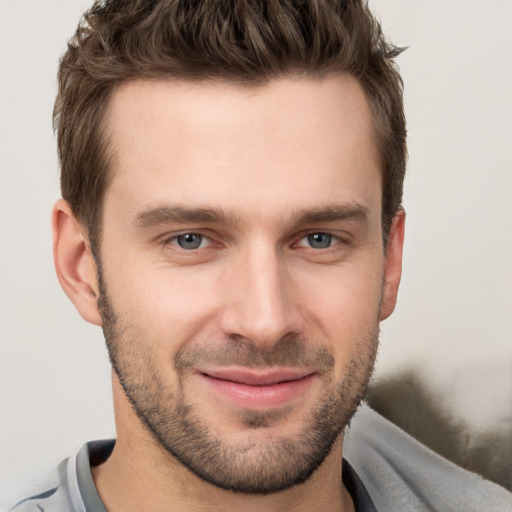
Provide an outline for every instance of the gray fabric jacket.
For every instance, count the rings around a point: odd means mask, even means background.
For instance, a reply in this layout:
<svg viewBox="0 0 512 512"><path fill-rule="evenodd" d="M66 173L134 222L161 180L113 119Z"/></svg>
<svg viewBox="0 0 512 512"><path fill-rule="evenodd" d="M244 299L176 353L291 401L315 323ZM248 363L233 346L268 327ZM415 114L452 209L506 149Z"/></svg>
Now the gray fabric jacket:
<svg viewBox="0 0 512 512"><path fill-rule="evenodd" d="M362 405L356 413L346 434L343 454L363 483L378 512L512 512L512 494L501 487L454 465L425 447L365 405ZM61 463L56 471L31 489L26 489L16 498L2 501L2 491L0 485L0 511L29 512L96 512L105 510L95 490L90 474L89 461L84 459L83 448L77 456L67 459ZM87 470L77 477L77 466L87 466ZM375 510L372 505L356 512L368 512Z"/></svg>

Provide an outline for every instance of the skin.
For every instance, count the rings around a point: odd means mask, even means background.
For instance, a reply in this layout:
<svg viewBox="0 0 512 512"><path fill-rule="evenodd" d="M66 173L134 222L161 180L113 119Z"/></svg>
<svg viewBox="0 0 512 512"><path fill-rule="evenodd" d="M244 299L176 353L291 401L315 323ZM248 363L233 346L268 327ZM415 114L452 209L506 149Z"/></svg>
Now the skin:
<svg viewBox="0 0 512 512"><path fill-rule="evenodd" d="M276 510L354 510L341 478L343 429L337 435L322 464L301 484L266 494L237 493L215 486L194 474L170 453L137 415L126 392L144 408L157 393L163 400L162 410L173 412L180 396L210 434L220 440L226 453L245 453L242 468L265 467L277 457L264 458L288 440L298 446L311 428L311 416L326 399L336 397L332 428L342 429L365 387L374 362L379 322L393 313L400 278L405 213L399 210L392 224L387 247L383 247L381 225L382 188L369 105L359 84L350 76L340 75L322 79L288 77L254 88L225 84L204 84L163 81L127 83L114 92L109 109L107 126L115 156L114 177L105 195L101 251L102 287L85 231L63 199L56 204L53 217L55 262L60 282L84 319L103 326L111 352L115 351L121 371L112 373L118 443L107 462L92 471L96 486L108 510ZM203 376L220 367L264 372L275 363L279 370L308 366L309 377L300 389L280 403L247 399L235 403ZM201 235L199 248L180 247L184 233ZM331 237L327 247L312 246L311 234L325 233ZM336 394L352 369L356 369L342 395ZM204 209L223 213L215 218L204 216ZM320 353L330 355L330 363L314 357ZM232 347L242 347L236 357ZM143 400L142 387L150 392Z"/></svg>

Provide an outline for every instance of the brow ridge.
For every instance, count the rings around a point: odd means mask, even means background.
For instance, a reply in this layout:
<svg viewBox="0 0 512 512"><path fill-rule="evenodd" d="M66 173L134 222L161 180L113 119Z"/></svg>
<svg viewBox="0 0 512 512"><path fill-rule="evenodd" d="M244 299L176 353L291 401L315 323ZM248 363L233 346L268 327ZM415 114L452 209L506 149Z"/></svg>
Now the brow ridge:
<svg viewBox="0 0 512 512"><path fill-rule="evenodd" d="M219 223L235 223L236 219L234 215L228 214L221 209L204 207L197 208L193 208L177 205L161 205L154 207L149 207L136 214L134 221L135 227L149 227L157 225L175 222L176 223L204 223L208 224Z"/></svg>
<svg viewBox="0 0 512 512"><path fill-rule="evenodd" d="M137 227L142 228L171 223L198 224L228 224L235 225L241 223L239 215L234 212L227 212L219 208L203 207L189 207L181 205L159 205L147 207L135 215L133 224ZM368 208L360 203L353 202L348 204L330 204L317 207L298 210L290 215L284 225L291 227L324 222L331 222L355 219L363 221L367 220L369 213Z"/></svg>
<svg viewBox="0 0 512 512"><path fill-rule="evenodd" d="M291 218L294 219L293 223L298 225L311 224L322 222L330 222L354 219L364 221L368 219L369 211L367 207L359 203L353 203L347 204L332 204L316 208L308 209L299 212Z"/></svg>

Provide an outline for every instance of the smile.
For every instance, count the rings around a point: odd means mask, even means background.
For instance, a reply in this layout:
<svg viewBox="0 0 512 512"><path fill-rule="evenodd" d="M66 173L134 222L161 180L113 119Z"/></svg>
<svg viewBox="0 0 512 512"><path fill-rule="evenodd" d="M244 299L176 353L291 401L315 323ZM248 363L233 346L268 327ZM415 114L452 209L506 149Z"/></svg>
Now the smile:
<svg viewBox="0 0 512 512"><path fill-rule="evenodd" d="M222 369L198 373L200 377L216 395L239 407L246 409L265 409L279 407L285 405L302 394L313 384L315 372L292 369L284 369L260 372L246 369Z"/></svg>

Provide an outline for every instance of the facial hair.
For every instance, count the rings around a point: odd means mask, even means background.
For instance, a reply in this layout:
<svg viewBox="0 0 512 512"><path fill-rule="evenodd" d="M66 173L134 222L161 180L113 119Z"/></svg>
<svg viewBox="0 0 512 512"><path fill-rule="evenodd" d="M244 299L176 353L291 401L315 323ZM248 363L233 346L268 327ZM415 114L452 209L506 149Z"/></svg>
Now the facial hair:
<svg viewBox="0 0 512 512"><path fill-rule="evenodd" d="M201 479L220 488L240 493L264 495L281 491L305 482L324 461L342 430L346 427L365 394L373 370L378 342L378 321L360 342L358 355L346 363L337 381L334 373L335 359L327 349L296 337L287 337L280 340L270 349L264 351L247 341L229 339L184 345L175 356L174 369L178 377L178 386L172 390L159 372L159 368L147 334L113 310L100 275L100 297L98 303L103 322L103 329L111 363L119 381L137 416L161 447ZM287 413L287 408L269 411L246 411L239 414L240 429L248 433L241 441L230 439L215 430L187 396L187 377L195 366L205 362L212 364L262 368L276 366L315 368L320 376L322 391L317 402L303 420L300 432L294 436L276 435L264 436L253 434L277 424Z"/></svg>

